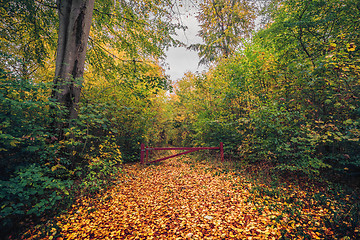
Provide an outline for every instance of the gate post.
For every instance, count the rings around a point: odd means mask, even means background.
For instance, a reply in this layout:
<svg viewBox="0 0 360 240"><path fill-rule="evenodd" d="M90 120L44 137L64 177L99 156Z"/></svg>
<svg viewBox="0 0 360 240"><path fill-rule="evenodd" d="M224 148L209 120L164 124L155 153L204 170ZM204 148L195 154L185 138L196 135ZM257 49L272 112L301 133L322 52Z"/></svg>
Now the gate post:
<svg viewBox="0 0 360 240"><path fill-rule="evenodd" d="M223 146L223 142L220 142L220 148L221 162L224 162L224 153Z"/></svg>
<svg viewBox="0 0 360 240"><path fill-rule="evenodd" d="M142 142L141 145L141 164L144 164L145 146Z"/></svg>

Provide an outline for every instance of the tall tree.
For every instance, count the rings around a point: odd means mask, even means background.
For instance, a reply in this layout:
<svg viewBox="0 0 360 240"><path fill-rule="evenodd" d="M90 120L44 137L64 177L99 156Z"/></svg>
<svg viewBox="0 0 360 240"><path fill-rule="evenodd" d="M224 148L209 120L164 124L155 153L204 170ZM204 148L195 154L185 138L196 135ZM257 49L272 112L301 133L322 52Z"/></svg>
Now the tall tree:
<svg viewBox="0 0 360 240"><path fill-rule="evenodd" d="M133 75L144 65L145 59L152 59L156 61L164 55L164 50L167 46L179 44L170 36L175 33L174 29L178 27L170 21L170 12L171 5L170 1L164 0L159 1L147 0L133 1L119 0L115 1L111 0L97 1L99 2L80 0L58 0L60 26L59 27L59 35L58 54L56 63L55 86L52 96L68 110L65 120L71 120L76 119L78 113L77 106L79 101L84 71L85 56L88 63L92 65L101 75L118 79L130 77L123 76L124 72L122 68L126 65L119 64L118 59L122 60L128 66L133 64ZM121 51L125 55L120 58L112 53ZM62 126L58 124L58 131L60 134ZM90 25L94 30L89 35ZM90 20L94 13L94 21ZM90 35L90 42L87 41ZM89 47L87 52L87 42Z"/></svg>
<svg viewBox="0 0 360 240"><path fill-rule="evenodd" d="M201 59L199 64L207 64L218 60L221 58L228 58L242 43L243 39L250 36L251 31L254 27L255 13L255 6L251 1L237 0L204 0L200 5L200 11L196 18L199 20L201 29L198 34L205 42L202 44L193 44L188 48L199 51L199 55Z"/></svg>
<svg viewBox="0 0 360 240"><path fill-rule="evenodd" d="M55 76L54 81L55 86L52 95L58 102L66 107L67 113L65 119L69 120L76 119L78 114L78 103L80 99L81 87L81 82L84 72L85 59L88 39L90 31L92 17L94 6L94 0L57 0L59 19L59 26L58 41ZM57 126L59 131L61 131L61 126Z"/></svg>

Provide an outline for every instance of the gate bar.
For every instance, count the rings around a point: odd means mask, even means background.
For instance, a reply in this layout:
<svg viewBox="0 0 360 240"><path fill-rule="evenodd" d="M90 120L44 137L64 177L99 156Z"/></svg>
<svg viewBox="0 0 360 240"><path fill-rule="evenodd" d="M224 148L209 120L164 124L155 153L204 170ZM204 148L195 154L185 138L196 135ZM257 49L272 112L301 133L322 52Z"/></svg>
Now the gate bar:
<svg viewBox="0 0 360 240"><path fill-rule="evenodd" d="M142 143L141 146L141 164L144 164L145 160L145 156L146 157L146 161L148 164L148 159L149 151L154 150L189 150L184 152L167 157L166 157L149 162L150 163L158 162L164 160L168 159L185 154L193 152L200 150L216 150L220 149L221 162L224 162L224 157L223 142L220 142L220 147L164 147L154 148L150 148Z"/></svg>
<svg viewBox="0 0 360 240"><path fill-rule="evenodd" d="M148 162L149 154L149 150L147 145L145 149L146 149L146 164Z"/></svg>
<svg viewBox="0 0 360 240"><path fill-rule="evenodd" d="M141 145L141 164L144 164L144 160L145 150L145 146L142 142Z"/></svg>
<svg viewBox="0 0 360 240"><path fill-rule="evenodd" d="M175 157L186 154L200 150L201 149L194 149L192 150L191 150L180 153L170 156L159 159L149 162L147 163L153 163L161 161Z"/></svg>
<svg viewBox="0 0 360 240"><path fill-rule="evenodd" d="M200 150L216 150L221 148L219 147L160 147L156 148L156 147L154 148L146 148L149 150L191 150L195 149Z"/></svg>
<svg viewBox="0 0 360 240"><path fill-rule="evenodd" d="M224 162L224 155L223 142L220 142L220 148L221 162Z"/></svg>

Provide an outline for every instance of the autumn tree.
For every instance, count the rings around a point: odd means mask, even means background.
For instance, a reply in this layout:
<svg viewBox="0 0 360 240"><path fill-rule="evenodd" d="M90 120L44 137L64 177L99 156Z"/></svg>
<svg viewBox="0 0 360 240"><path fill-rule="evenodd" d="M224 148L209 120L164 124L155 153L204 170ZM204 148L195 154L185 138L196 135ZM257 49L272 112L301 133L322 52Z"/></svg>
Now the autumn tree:
<svg viewBox="0 0 360 240"><path fill-rule="evenodd" d="M66 108L68 116L63 116L68 121L76 119L78 112L77 106L79 101L84 72L85 56L90 64L97 69L99 74L111 78L119 78L119 72L123 72L118 60L124 63L127 67L132 66L132 70L129 74L135 76L146 60L151 59L156 62L164 56L164 50L170 45L175 45L179 43L170 36L175 33L174 29L180 26L171 23L171 4L167 1L140 1L136 2L120 1L110 1L96 2L94 7L94 1L77 1L69 3L65 1L58 1L59 11L59 41L57 55L55 79L55 88L52 95L54 99ZM113 51L122 52L122 58L115 55ZM87 51L88 36L91 51ZM58 132L63 128L57 124ZM94 31L90 33L91 24ZM94 13L94 21L91 20Z"/></svg>
<svg viewBox="0 0 360 240"><path fill-rule="evenodd" d="M201 29L198 34L205 42L201 44L193 44L188 48L199 51L199 55L201 59L199 64L208 64L218 60L221 58L227 58L242 45L242 41L246 38L250 36L251 31L254 27L255 14L255 6L252 1L234 0L204 0L200 5L200 10L196 18L199 20Z"/></svg>

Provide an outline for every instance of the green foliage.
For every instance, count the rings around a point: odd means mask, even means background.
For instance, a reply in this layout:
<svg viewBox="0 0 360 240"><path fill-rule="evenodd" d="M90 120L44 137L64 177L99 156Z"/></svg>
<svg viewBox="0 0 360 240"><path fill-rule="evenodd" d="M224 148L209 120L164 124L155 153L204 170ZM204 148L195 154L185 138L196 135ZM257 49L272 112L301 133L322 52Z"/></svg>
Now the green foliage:
<svg viewBox="0 0 360 240"><path fill-rule="evenodd" d="M94 157L89 157L89 162L86 173L82 180L81 191L88 193L93 193L105 188L111 184L116 178L120 173L119 166L122 162L121 155L119 148L114 141L115 139L113 136L99 145L98 156Z"/></svg>
<svg viewBox="0 0 360 240"><path fill-rule="evenodd" d="M301 172L311 175L333 171L348 174L359 171L359 100L360 85L359 52L360 40L358 18L359 12L358 3L352 0L342 1L305 1L287 0L278 5L275 0L266 11L272 19L265 28L254 34L251 41L245 42L242 50L220 61L205 74L198 76L187 75L178 84L176 91L178 98L173 98L178 112L182 112L182 117L174 116L178 129L191 129L191 142L201 145L213 145L216 139L226 142L227 153L249 162L265 163L277 170Z"/></svg>
<svg viewBox="0 0 360 240"><path fill-rule="evenodd" d="M306 119L297 111L287 109L285 104L276 102L265 105L259 109L250 114L251 122L247 130L248 136L247 140L242 147L247 150L243 151L251 161L267 161L271 165L275 165L277 169L295 171L301 171L307 174L318 173L320 169L330 166L319 159L316 153L316 148L321 140L314 136L312 131L306 125Z"/></svg>
<svg viewBox="0 0 360 240"><path fill-rule="evenodd" d="M224 145L224 150L225 154L231 155L233 156L237 156L237 150L238 144L242 141L242 137L237 130L237 124L238 123L224 120L222 121L218 121L209 119L205 119L199 118L198 122L194 123L195 130L194 141L195 144L201 146L205 145L214 147L219 145L222 141Z"/></svg>
<svg viewBox="0 0 360 240"><path fill-rule="evenodd" d="M277 69L278 74L274 100L282 98L290 108L298 110L305 118L304 127L311 131L310 136L311 141L316 140L316 154L322 161L335 167L343 168L347 165L352 165L352 169L356 171L358 163L359 156L355 149L359 147L358 135L359 105L359 79L358 59L359 53L358 49L360 37L358 32L357 16L359 12L356 1L349 0L341 3L337 1L310 1L302 2L288 0L274 12L274 22L269 28L262 31L258 34L260 43L270 49L275 49L274 53L279 63ZM341 160L347 155L346 164Z"/></svg>
<svg viewBox="0 0 360 240"><path fill-rule="evenodd" d="M2 203L0 211L2 224L1 228L5 229L16 223L16 219L24 215L37 216L55 212L67 204L76 189L72 185L75 181L82 180L80 186L89 191L97 191L107 186L117 174L121 160L121 153L117 144L117 139L113 134L109 134L109 130L105 124L109 123L104 115L92 110L92 115L86 111L69 129L64 129L65 139L59 140L53 137L51 126L55 112L63 110L47 98L51 90L51 84L35 83L27 79L12 76L9 72L1 71L0 110L1 127L0 131L1 181L0 197ZM101 128L95 127L101 124ZM94 129L93 133L89 129Z"/></svg>
<svg viewBox="0 0 360 240"><path fill-rule="evenodd" d="M55 6L53 1L47 0L40 1L26 0L13 0L15 1L0 0L0 14L2 17L0 21L0 67L12 71L15 75L23 77L28 77L45 65L45 60L50 49L54 49L57 45L54 36L56 32L57 23Z"/></svg>
<svg viewBox="0 0 360 240"><path fill-rule="evenodd" d="M171 2L164 0L145 0L126 2L128 1L115 2L111 0L95 1L94 19L92 23L92 28L87 55L87 60L93 69L91 73L96 76L102 76L114 84L119 84L124 78L127 83L131 84L133 77L139 77L144 70L151 68L151 63L157 63L158 59L163 59L165 55L165 50L170 46L178 46L182 44L173 38L176 34L175 30L182 28L181 25L172 22L172 9Z"/></svg>
<svg viewBox="0 0 360 240"><path fill-rule="evenodd" d="M158 113L152 110L157 107L157 103L153 101L154 96L164 91L163 86L155 85L151 86L151 82L134 80L130 85L111 86L112 83L106 83L96 88L89 83L87 88L84 89L85 100L81 105L81 111L79 116L79 120L87 139L83 151L87 152L92 148L96 149L106 136L110 133L116 136L116 144L120 147L124 163L138 161L140 152L140 142L150 141L157 138L157 135L149 137L148 132L153 131L157 123Z"/></svg>
<svg viewBox="0 0 360 240"><path fill-rule="evenodd" d="M69 189L72 183L72 180L62 180L57 178L53 171L52 171L46 166L41 166L37 164L32 164L25 167L22 167L15 171L12 177L6 181L0 181L0 199L2 203L0 211L0 218L3 222L6 217L17 215L25 215L23 214L40 216L46 212L54 211L59 206L59 202L64 200L65 196L69 195Z"/></svg>
<svg viewBox="0 0 360 240"><path fill-rule="evenodd" d="M44 98L44 94L48 93L50 85L46 84L35 84L25 79L11 76L11 74L1 70L0 80L1 81L0 94L0 140L0 155L2 156L0 161L1 169L1 176L4 180L9 176L16 166L35 162L40 159L48 161L48 156L54 154L56 147L55 145L48 146L49 141L51 141L51 134L48 127L51 123L51 116L54 109L57 105Z"/></svg>

